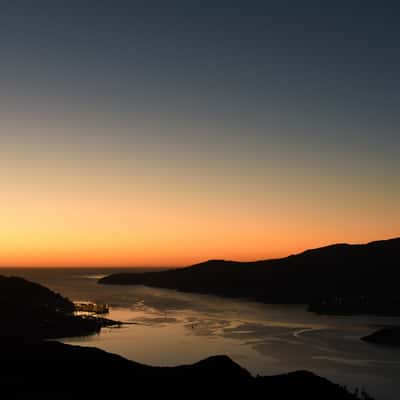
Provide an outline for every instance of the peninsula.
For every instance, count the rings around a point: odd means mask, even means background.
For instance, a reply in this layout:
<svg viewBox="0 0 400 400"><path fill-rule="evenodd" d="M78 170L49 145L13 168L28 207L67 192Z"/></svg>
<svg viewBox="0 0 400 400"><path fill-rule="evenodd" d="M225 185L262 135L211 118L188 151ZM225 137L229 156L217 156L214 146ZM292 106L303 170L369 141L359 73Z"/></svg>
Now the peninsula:
<svg viewBox="0 0 400 400"><path fill-rule="evenodd" d="M302 253L283 258L250 262L239 262L220 260L213 260L188 267L157 272L112 274L99 280L99 284L134 285L142 285L173 289L182 291L245 298L267 303L279 303L310 304L310 311L322 313L336 313L341 314L366 313L392 315L400 315L400 297L398 293L397 283L400 276L400 238L356 245L338 244L306 251Z"/></svg>

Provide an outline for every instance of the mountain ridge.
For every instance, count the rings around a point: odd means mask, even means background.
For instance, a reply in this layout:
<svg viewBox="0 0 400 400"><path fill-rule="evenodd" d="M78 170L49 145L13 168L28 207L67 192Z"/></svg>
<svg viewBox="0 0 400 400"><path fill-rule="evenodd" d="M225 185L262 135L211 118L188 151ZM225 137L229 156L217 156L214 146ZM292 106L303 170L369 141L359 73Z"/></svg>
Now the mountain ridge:
<svg viewBox="0 0 400 400"><path fill-rule="evenodd" d="M99 284L144 285L193 292L245 298L268 303L302 303L309 304L323 298L332 296L377 298L390 295L396 296L397 291L396 284L400 276L400 237L386 240L379 240L364 244L352 244L340 243L308 250L282 258L245 262L218 260L211 260L183 268L167 270L159 272L131 273L112 274L99 280Z"/></svg>

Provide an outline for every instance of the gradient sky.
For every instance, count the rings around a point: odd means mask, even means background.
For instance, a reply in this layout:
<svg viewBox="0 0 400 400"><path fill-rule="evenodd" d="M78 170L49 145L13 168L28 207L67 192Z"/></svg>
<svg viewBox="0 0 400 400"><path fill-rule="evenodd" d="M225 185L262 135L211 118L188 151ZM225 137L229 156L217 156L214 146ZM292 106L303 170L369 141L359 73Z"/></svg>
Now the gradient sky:
<svg viewBox="0 0 400 400"><path fill-rule="evenodd" d="M400 8L393 2L370 2L200 1L12 1L0 1L0 266L166 266L184 265L211 258L246 260L275 257L334 242L363 242L400 235Z"/></svg>

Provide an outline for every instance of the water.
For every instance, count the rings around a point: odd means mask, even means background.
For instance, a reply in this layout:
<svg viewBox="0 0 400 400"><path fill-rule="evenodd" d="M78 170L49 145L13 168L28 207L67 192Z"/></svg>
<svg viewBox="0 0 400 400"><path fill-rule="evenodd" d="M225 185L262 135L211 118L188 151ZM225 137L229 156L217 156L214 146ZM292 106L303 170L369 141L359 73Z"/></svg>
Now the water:
<svg viewBox="0 0 400 400"><path fill-rule="evenodd" d="M267 375L302 369L307 369L350 388L363 387L379 400L394 400L400 398L400 349L387 348L363 342L359 339L383 325L400 324L400 318L364 316L321 316L306 312L305 306L267 305L241 300L236 300L137 286L106 286L97 284L97 279L117 270L103 269L16 269L3 270L3 274L19 275L43 284L73 300L87 300L109 304L111 308L109 318L131 323L120 328L105 328L100 334L84 338L70 338L62 341L72 344L98 347L142 363L153 365L168 366L195 362L206 357L217 354L226 354L254 374Z"/></svg>

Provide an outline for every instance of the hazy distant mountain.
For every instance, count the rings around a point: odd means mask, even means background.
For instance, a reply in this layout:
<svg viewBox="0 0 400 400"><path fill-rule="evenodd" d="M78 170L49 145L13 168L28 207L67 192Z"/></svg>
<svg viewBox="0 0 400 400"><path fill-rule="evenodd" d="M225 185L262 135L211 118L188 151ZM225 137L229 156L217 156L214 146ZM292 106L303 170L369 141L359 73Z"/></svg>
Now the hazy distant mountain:
<svg viewBox="0 0 400 400"><path fill-rule="evenodd" d="M212 260L185 268L158 272L113 274L100 280L101 284L144 285L175 289L183 291L249 298L255 300L274 303L308 303L331 297L366 299L390 298L392 304L398 294L398 282L400 266L400 238L390 240L378 241L360 245L338 244L306 251L302 253L283 258L252 262L238 262L219 260Z"/></svg>

